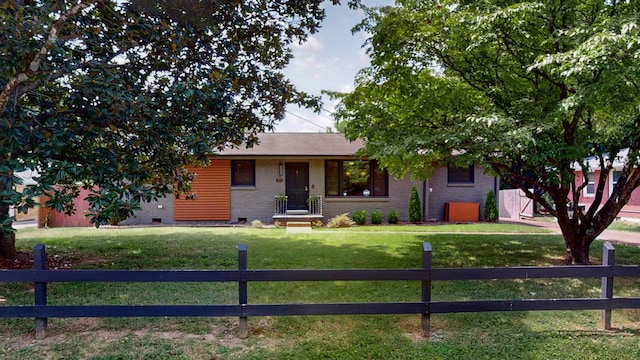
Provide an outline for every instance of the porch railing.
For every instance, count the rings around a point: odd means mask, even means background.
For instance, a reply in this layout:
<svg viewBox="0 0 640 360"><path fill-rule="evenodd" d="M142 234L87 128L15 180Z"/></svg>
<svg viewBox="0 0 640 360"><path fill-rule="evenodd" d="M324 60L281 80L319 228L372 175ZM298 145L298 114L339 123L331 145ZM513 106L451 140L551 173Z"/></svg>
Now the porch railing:
<svg viewBox="0 0 640 360"><path fill-rule="evenodd" d="M275 215L285 215L287 210L287 206L288 196L279 195L274 197L276 201L275 206Z"/></svg>
<svg viewBox="0 0 640 360"><path fill-rule="evenodd" d="M307 201L308 202L308 206L309 214L312 215L322 215L322 197L320 196L310 196Z"/></svg>
<svg viewBox="0 0 640 360"><path fill-rule="evenodd" d="M323 211L323 204L321 196L310 196L307 201L309 215L322 215ZM283 195L276 195L275 198L275 215L287 215L288 197Z"/></svg>

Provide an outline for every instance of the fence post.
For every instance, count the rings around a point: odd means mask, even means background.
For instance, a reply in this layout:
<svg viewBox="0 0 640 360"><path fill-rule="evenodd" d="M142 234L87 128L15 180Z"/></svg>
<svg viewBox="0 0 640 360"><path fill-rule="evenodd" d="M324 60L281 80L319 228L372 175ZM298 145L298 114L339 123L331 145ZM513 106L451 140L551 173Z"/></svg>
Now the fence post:
<svg viewBox="0 0 640 360"><path fill-rule="evenodd" d="M603 250L602 263L603 266L609 266L613 267L615 264L615 248L609 242L605 242L603 246ZM601 277L601 298L612 299L613 297L613 291L614 277L613 276L609 277ZM611 330L611 319L612 311L609 305L606 309L601 310L601 328L604 330Z"/></svg>
<svg viewBox="0 0 640 360"><path fill-rule="evenodd" d="M241 307L242 311L241 315L239 318L239 336L242 340L247 338L247 327L248 319L244 314L244 306L247 304L248 298L247 282L242 280L239 283L239 303ZM238 248L238 258L239 270L247 270L247 244L240 244ZM241 280L245 277L241 275Z"/></svg>
<svg viewBox="0 0 640 360"><path fill-rule="evenodd" d="M426 305L426 311L422 315L421 321L422 325L422 333L423 337L431 337L431 315L430 311L431 293L431 275L430 273L432 265L432 253L431 244L428 242L423 243L422 261L422 265L423 269L427 271L428 276L427 279L422 281L422 300Z"/></svg>
<svg viewBox="0 0 640 360"><path fill-rule="evenodd" d="M34 247L33 254L33 264L34 270L46 270L47 267L46 262L46 252L44 244L39 244ZM36 306L47 306L47 282L34 282L34 302ZM35 318L35 331L36 329L35 337L37 340L41 340L45 338L47 329L48 322L48 318Z"/></svg>

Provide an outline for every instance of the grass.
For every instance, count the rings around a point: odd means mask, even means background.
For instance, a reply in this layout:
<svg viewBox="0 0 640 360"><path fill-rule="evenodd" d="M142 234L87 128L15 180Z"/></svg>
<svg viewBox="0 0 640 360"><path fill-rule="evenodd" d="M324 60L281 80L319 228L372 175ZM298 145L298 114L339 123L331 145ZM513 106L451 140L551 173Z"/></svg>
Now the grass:
<svg viewBox="0 0 640 360"><path fill-rule="evenodd" d="M303 316L249 319L249 339L237 339L237 318L167 318L49 319L49 338L33 342L33 319L0 319L0 359L381 359L636 359L640 353L640 310L615 310L613 320L616 331L599 331L599 311L581 311L439 314L432 316L433 338L423 339L420 335L420 317L415 315L355 316ZM50 229L22 229L18 234L18 248L28 252L36 243L45 243L49 254L81 262L76 267L94 269L231 269L237 268L237 244L247 243L249 269L281 269L406 268L419 267L421 244L428 241L432 243L434 267L484 267L530 265L552 266L558 264L564 252L560 235L530 233L536 228L496 224L479 224L475 226L376 226L334 230L316 230L309 234L289 234L283 229L154 227L150 228ZM237 284L82 284L50 284L49 301L58 304L236 303ZM415 301L420 299L420 285L415 282L296 282L292 283L253 283L248 286L250 303L319 302ZM598 279L550 280L437 282L433 284L432 294L435 301L478 299L599 297ZM29 284L0 284L0 297L5 305L30 304L33 296ZM616 279L615 296L640 296L640 281L633 279ZM617 245L617 263L640 264L640 249ZM599 262L601 244L592 245L592 261Z"/></svg>
<svg viewBox="0 0 640 360"><path fill-rule="evenodd" d="M640 223L632 222L619 221L615 221L607 228L613 230L625 231L636 232L640 232Z"/></svg>

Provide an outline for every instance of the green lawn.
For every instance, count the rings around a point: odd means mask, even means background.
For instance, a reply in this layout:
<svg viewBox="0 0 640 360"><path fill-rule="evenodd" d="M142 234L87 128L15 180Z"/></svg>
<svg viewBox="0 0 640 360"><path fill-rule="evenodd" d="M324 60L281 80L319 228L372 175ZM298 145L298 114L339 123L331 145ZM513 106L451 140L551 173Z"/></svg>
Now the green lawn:
<svg viewBox="0 0 640 360"><path fill-rule="evenodd" d="M636 232L640 232L640 223L633 222L619 221L615 221L607 228L613 230L625 231Z"/></svg>
<svg viewBox="0 0 640 360"><path fill-rule="evenodd" d="M355 316L307 316L249 319L249 339L237 339L237 318L49 319L49 337L42 341L33 341L33 319L0 320L0 359L401 359L636 359L640 353L640 310L615 310L613 318L614 331L598 331L599 311L578 311L457 314L437 314L432 316L433 338L423 339L420 335L420 317L415 315ZM314 230L311 234L289 234L283 229L172 227L77 229L24 229L18 233L18 248L28 252L36 243L45 243L49 254L77 263L76 268L104 269L237 269L237 244L247 243L249 269L274 269L414 268L420 266L422 242L432 243L434 267L483 267L533 265L550 266L558 264L564 252L562 240L558 235L532 233L537 228L495 224L472 225L380 226ZM56 304L172 304L237 303L237 284L113 284L70 284L49 285L49 302ZM249 285L249 303L316 302L419 301L421 285L417 282L340 282L253 283ZM431 292L435 301L482 299L599 297L599 279L436 282ZM30 304L33 295L30 284L0 284L0 305ZM640 280L619 278L615 285L616 296L640 296ZM617 245L617 263L640 264L640 249ZM601 242L592 245L592 262L600 262Z"/></svg>

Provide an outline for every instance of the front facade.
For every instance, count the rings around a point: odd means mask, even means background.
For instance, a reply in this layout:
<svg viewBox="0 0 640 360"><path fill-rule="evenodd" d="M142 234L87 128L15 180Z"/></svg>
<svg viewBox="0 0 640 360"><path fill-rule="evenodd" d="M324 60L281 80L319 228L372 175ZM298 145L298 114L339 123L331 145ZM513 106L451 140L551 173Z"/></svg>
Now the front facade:
<svg viewBox="0 0 640 360"><path fill-rule="evenodd" d="M198 174L192 188L198 197L194 200L165 198L155 203L143 205L143 210L136 213L136 217L122 222L124 224L175 223L191 222L250 223L254 220L270 223L303 216L312 221L317 220L325 222L336 215L364 210L369 214L377 208L386 216L392 209L398 211L400 221L408 221L408 206L411 190L414 185L418 190L423 208L423 221L445 220L446 202L468 202L480 204L478 218L482 214L481 207L488 191L496 189L497 183L496 178L487 175L477 166L466 169L459 169L443 166L437 168L432 178L426 181L412 181L409 176L403 179L395 179L378 167L376 162L359 158L354 155L363 142L348 142L341 134L321 133L271 133L260 135L260 144L248 149L229 149L212 157L211 164L205 168L191 168Z"/></svg>

